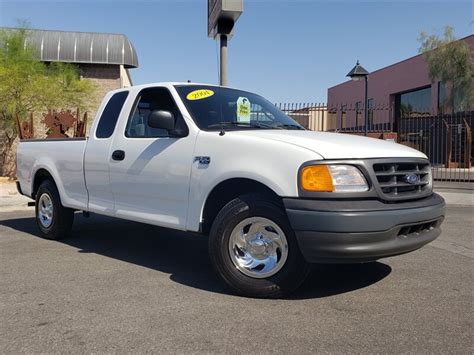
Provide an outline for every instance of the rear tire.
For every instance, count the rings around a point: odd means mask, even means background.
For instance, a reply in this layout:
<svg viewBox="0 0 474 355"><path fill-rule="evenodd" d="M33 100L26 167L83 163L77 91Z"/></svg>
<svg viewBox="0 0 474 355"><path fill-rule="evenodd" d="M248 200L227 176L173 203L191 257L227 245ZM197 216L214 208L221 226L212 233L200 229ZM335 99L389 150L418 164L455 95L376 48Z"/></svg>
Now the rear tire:
<svg viewBox="0 0 474 355"><path fill-rule="evenodd" d="M278 298L288 294L298 288L309 274L309 266L305 261L299 249L296 238L281 204L270 197L258 194L247 194L239 197L231 201L219 212L212 225L209 238L209 251L212 264L223 281L239 294L245 296L263 298Z"/></svg>
<svg viewBox="0 0 474 355"><path fill-rule="evenodd" d="M72 227L74 216L74 210L63 206L60 199L59 193L55 184L50 180L45 180L40 186L36 194L36 203L35 205L36 221L43 238L54 240L58 240L67 236Z"/></svg>

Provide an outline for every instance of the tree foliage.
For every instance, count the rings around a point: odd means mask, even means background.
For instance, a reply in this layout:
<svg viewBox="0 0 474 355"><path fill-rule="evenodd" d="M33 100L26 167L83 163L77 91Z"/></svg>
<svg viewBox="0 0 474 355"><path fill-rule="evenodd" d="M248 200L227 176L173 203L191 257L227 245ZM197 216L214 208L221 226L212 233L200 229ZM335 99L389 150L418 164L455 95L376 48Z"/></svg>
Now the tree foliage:
<svg viewBox="0 0 474 355"><path fill-rule="evenodd" d="M28 46L29 30L25 27L17 29L8 29L0 30L0 133L3 137L4 144L3 151L3 157L7 155L17 135L16 117L26 117L28 112L44 113L49 109L74 109L79 108L84 109L96 90L95 86L91 81L81 79L76 67L71 64L56 62L47 64L38 60L34 49Z"/></svg>
<svg viewBox="0 0 474 355"><path fill-rule="evenodd" d="M429 76L434 83L437 79L445 85L445 105L449 107L452 111L465 110L472 108L474 103L474 87L473 83L474 69L469 45L463 41L456 40L453 27L447 26L444 31L443 37L433 34L429 35L423 31L420 35L419 40L421 44L420 51L425 56L429 69Z"/></svg>
<svg viewBox="0 0 474 355"><path fill-rule="evenodd" d="M81 80L76 67L70 64L55 62L46 64L37 60L33 49L25 45L29 34L26 28L0 31L0 113L2 121L8 120L17 114L24 116L28 111L39 111L43 112L49 109L56 108L73 109L77 107L84 108L95 90L94 85L88 80Z"/></svg>

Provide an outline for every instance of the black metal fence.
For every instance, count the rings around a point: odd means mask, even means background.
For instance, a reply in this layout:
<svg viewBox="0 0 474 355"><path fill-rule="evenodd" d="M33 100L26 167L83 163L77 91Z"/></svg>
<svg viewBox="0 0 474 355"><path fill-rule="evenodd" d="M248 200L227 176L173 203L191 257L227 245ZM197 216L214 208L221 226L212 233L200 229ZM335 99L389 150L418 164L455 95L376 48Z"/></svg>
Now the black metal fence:
<svg viewBox="0 0 474 355"><path fill-rule="evenodd" d="M334 124L334 120L329 120L327 106L325 103L278 103L276 106L306 128L317 131L325 131L332 130L336 127Z"/></svg>
<svg viewBox="0 0 474 355"><path fill-rule="evenodd" d="M427 155L432 165L434 179L438 181L474 182L474 144L473 139L474 111L468 111L449 114L438 114L435 110L403 111L397 112L389 106L369 107L367 131L369 136L394 141L421 151ZM304 126L309 129L320 131L330 131L351 134L363 135L365 131L365 120L363 108L347 105L334 105L328 106L321 103L301 103L297 104L276 104L280 109Z"/></svg>

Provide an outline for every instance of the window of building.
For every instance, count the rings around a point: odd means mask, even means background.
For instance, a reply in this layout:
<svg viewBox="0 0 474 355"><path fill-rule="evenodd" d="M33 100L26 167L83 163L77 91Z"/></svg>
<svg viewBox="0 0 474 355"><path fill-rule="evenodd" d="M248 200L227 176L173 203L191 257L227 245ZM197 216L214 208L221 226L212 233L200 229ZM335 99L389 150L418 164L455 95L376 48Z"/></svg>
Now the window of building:
<svg viewBox="0 0 474 355"><path fill-rule="evenodd" d="M446 107L446 88L444 83L440 81L438 83L438 100L437 104L438 110L440 113L445 113Z"/></svg>
<svg viewBox="0 0 474 355"><path fill-rule="evenodd" d="M164 88L149 88L141 91L140 93L127 123L126 129L125 133L126 137L135 138L144 138L169 137L169 132L163 129L153 128L148 125L148 118L152 111L157 110L162 110L169 111L174 114L176 121L176 130L188 130L177 106L168 89Z"/></svg>
<svg viewBox="0 0 474 355"><path fill-rule="evenodd" d="M103 111L100 118L96 131L96 138L107 138L111 137L116 125L119 116L124 103L128 95L128 91L123 91L115 94L110 98Z"/></svg>
<svg viewBox="0 0 474 355"><path fill-rule="evenodd" d="M396 111L398 116L407 118L422 117L430 114L431 100L431 87L427 87L396 95Z"/></svg>
<svg viewBox="0 0 474 355"><path fill-rule="evenodd" d="M446 87L445 83L440 81L438 84L438 110L441 114L452 113L457 113L463 111L463 103L464 99L467 95L461 90L455 90L453 97L449 97L449 91Z"/></svg>

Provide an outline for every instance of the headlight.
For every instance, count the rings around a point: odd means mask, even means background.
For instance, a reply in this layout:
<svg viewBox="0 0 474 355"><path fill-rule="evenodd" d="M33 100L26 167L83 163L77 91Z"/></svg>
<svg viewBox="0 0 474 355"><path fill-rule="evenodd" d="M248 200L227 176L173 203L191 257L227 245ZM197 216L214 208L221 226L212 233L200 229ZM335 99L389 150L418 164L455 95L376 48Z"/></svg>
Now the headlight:
<svg viewBox="0 0 474 355"><path fill-rule="evenodd" d="M315 192L361 192L368 191L369 188L366 180L360 170L354 166L348 165L312 165L303 168L301 172L301 185L304 190Z"/></svg>

